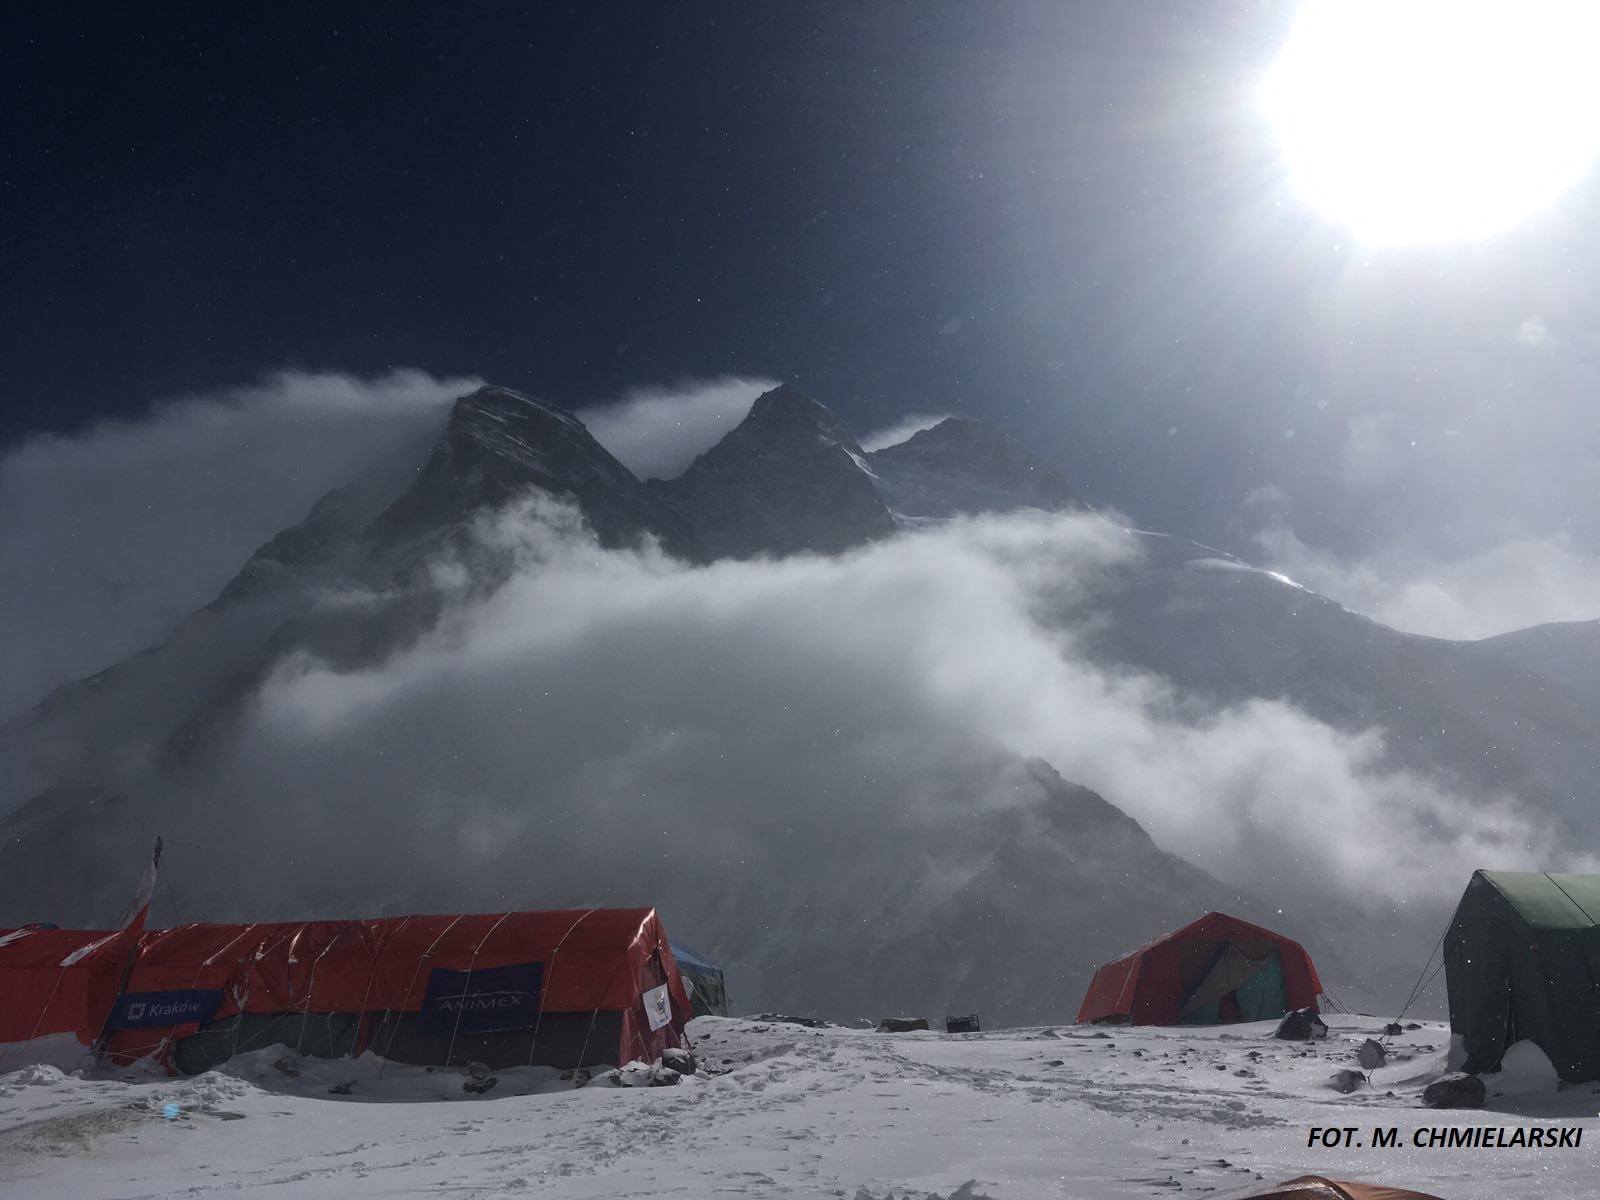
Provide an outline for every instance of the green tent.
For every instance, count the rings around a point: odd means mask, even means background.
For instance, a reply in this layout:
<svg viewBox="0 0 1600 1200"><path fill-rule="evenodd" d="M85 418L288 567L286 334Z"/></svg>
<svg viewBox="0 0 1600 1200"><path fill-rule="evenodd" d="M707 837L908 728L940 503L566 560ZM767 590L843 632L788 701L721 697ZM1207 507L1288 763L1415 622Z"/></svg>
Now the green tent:
<svg viewBox="0 0 1600 1200"><path fill-rule="evenodd" d="M1445 938L1445 962L1452 1031L1464 1040L1467 1072L1482 1073L1498 1070L1505 1051L1514 1042L1530 1039L1548 1056L1562 1079L1572 1082L1600 1079L1600 875L1584 875L1477 871L1470 880Z"/></svg>

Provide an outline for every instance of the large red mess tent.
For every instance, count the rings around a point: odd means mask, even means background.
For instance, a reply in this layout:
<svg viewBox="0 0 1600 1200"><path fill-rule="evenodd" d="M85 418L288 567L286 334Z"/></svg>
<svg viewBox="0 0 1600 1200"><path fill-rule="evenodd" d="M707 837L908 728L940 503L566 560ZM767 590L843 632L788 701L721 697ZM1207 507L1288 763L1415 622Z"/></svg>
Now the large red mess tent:
<svg viewBox="0 0 1600 1200"><path fill-rule="evenodd" d="M38 1037L71 1034L85 1045L94 1043L117 997L138 934L127 931L90 931L64 930L43 924L0 930L0 1043L26 1042Z"/></svg>
<svg viewBox="0 0 1600 1200"><path fill-rule="evenodd" d="M1213 912L1097 969L1076 1018L1078 1023L1171 1024L1207 1024L1274 1018L1296 1008L1316 1007L1322 985L1310 956L1297 941L1229 915Z"/></svg>
<svg viewBox="0 0 1600 1200"><path fill-rule="evenodd" d="M47 1032L73 1032L87 1045L104 1035L106 1050L123 1062L151 1056L177 1072L201 1071L242 1052L282 1043L302 1053L327 1056L373 1052L404 1062L457 1065L480 1061L492 1068L537 1064L567 1067L659 1059L667 1047L688 1047L684 1028L692 1009L660 920L653 908L546 911L238 925L194 924L136 934L32 932L0 944L0 1040L21 1040Z"/></svg>

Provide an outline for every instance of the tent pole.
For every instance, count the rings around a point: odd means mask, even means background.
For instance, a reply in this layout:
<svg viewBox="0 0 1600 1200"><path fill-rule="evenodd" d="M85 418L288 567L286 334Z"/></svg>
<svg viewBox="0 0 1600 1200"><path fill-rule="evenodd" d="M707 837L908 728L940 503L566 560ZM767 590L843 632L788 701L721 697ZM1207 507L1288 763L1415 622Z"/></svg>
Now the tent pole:
<svg viewBox="0 0 1600 1200"><path fill-rule="evenodd" d="M501 924L510 916L508 912L500 915L494 924L474 948L470 961L464 986L470 992L470 982L477 958L484 944L490 939ZM465 1007L465 996L463 996L463 1002L458 1008L457 1017L453 1026L451 1039L447 1051L445 1066L449 1066L453 1057L453 1053Z"/></svg>
<svg viewBox="0 0 1600 1200"><path fill-rule="evenodd" d="M464 916L458 915L436 937L424 954L420 956L407 990L402 1000L402 1005L408 1005L423 963L431 958L440 943ZM398 1032L398 1021L392 1026L383 1057L384 1061L380 1065L379 1076L380 1080L388 1060L388 1053ZM402 1019L406 1009L401 1008Z"/></svg>
<svg viewBox="0 0 1600 1200"><path fill-rule="evenodd" d="M598 910L593 907L580 915L569 927L551 951L548 960L550 969L542 981L527 1065L531 1068L536 1053L538 1033L541 1025L545 999L549 989L560 948L581 923Z"/></svg>

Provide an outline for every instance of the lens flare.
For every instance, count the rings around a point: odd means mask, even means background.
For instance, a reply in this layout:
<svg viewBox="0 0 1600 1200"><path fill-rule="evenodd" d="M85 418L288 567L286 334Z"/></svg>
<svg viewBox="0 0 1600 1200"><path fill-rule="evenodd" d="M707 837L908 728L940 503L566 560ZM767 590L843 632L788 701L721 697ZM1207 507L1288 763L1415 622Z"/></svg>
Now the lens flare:
<svg viewBox="0 0 1600 1200"><path fill-rule="evenodd" d="M1600 151L1600 2L1576 0L1308 0L1262 85L1261 104L1278 135L1294 185L1312 206L1365 242L1396 244L1479 238L1506 230L1549 204L1582 177Z"/></svg>

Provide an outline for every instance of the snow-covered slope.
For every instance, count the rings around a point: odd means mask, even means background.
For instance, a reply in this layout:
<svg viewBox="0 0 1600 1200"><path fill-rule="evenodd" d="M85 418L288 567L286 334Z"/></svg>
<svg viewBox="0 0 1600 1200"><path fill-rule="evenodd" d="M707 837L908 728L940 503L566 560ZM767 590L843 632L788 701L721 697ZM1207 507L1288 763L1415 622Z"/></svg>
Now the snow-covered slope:
<svg viewBox="0 0 1600 1200"><path fill-rule="evenodd" d="M1114 571L1089 606L1097 619L1087 625L1084 646L1102 662L1150 671L1220 705L1260 697L1286 700L1307 713L1342 729L1383 731L1391 762L1438 775L1472 795L1510 794L1588 842L1595 780L1600 772L1600 720L1595 719L1596 677L1575 666L1584 650L1599 658L1591 626L1529 630L1476 644L1400 633L1287 580L1204 546L1158 534L1142 534L1144 551L1136 565ZM1064 622L1083 616L1076 611L1059 614ZM1568 644L1552 653L1551 637Z"/></svg>
<svg viewBox="0 0 1600 1200"><path fill-rule="evenodd" d="M948 418L936 425L868 456L866 467L880 496L898 519L911 520L1028 508L1052 511L1068 509L1078 502L1064 476L997 430L972 420Z"/></svg>
<svg viewBox="0 0 1600 1200"><path fill-rule="evenodd" d="M16 1200L66 1196L97 1200L212 1194L303 1200L407 1195L601 1197L635 1196L838 1197L848 1200L1105 1200L1232 1193L1242 1185L1309 1174L1411 1187L1454 1200L1528 1200L1590 1196L1600 1169L1600 1095L1587 1086L1557 1092L1549 1079L1492 1077L1486 1112L1441 1112L1420 1107L1420 1090L1445 1068L1446 1029L1430 1022L1391 1040L1392 1061L1349 1096L1328 1086L1380 1021L1333 1018L1329 1040L1311 1045L1275 1041L1264 1023L1209 1030L1047 1027L958 1036L808 1028L780 1021L703 1018L690 1026L703 1070L672 1088L614 1087L601 1078L578 1089L544 1071L509 1071L487 1096L462 1094L463 1075L365 1062L300 1060L292 1080L270 1067L283 1051L258 1052L220 1071L187 1080L89 1079L38 1066L0 1075L0 1191ZM1416 1130L1476 1126L1525 1131L1558 1127L1582 1129L1577 1149L1426 1149L1412 1144ZM1312 1127L1355 1127L1358 1147L1307 1147ZM1372 1147L1373 1128L1398 1130L1394 1149ZM346 1097L327 1094L334 1082L354 1085Z"/></svg>

